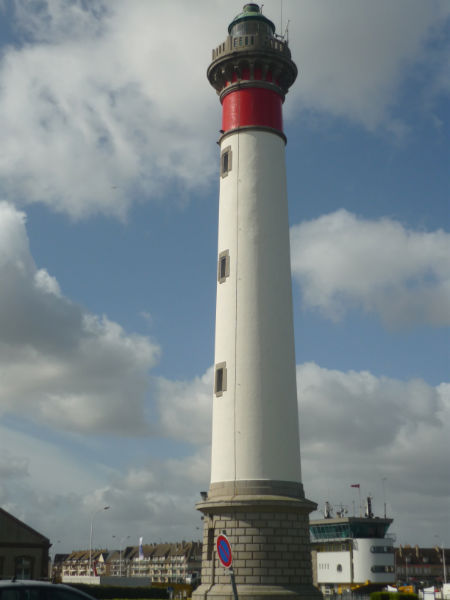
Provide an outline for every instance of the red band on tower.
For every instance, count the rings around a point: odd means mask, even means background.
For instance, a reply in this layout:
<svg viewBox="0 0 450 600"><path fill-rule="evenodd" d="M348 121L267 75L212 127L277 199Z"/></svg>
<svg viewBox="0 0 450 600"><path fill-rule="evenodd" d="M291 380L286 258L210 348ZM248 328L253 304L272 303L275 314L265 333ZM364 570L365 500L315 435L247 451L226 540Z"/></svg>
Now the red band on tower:
<svg viewBox="0 0 450 600"><path fill-rule="evenodd" d="M222 130L225 132L241 127L255 126L268 127L283 132L282 113L282 98L274 90L258 87L249 87L230 92L223 98Z"/></svg>

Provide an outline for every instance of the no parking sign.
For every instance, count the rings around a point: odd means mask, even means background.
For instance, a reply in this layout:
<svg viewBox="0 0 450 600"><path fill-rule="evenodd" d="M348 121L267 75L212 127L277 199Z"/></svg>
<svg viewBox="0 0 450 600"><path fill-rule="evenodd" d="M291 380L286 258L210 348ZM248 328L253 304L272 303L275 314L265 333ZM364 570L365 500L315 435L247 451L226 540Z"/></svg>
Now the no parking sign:
<svg viewBox="0 0 450 600"><path fill-rule="evenodd" d="M227 568L229 571L234 598L234 600L238 600L238 596L232 564L232 552L230 543L227 538L224 534L220 534L217 539L216 546L219 560L223 567Z"/></svg>
<svg viewBox="0 0 450 600"><path fill-rule="evenodd" d="M217 539L217 543L216 544L218 556L221 563L225 568L230 568L232 563L232 555L231 546L226 536L222 534L220 534Z"/></svg>

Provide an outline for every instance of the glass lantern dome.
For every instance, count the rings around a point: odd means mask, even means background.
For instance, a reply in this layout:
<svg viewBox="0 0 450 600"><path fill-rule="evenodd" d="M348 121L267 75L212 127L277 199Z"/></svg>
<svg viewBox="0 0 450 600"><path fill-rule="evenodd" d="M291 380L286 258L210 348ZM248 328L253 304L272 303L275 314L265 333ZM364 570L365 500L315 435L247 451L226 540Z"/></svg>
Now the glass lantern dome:
<svg viewBox="0 0 450 600"><path fill-rule="evenodd" d="M265 34L273 38L275 31L275 26L272 21L271 21L262 14L258 5L254 3L245 4L242 12L235 17L228 27L228 32L232 37L253 34Z"/></svg>

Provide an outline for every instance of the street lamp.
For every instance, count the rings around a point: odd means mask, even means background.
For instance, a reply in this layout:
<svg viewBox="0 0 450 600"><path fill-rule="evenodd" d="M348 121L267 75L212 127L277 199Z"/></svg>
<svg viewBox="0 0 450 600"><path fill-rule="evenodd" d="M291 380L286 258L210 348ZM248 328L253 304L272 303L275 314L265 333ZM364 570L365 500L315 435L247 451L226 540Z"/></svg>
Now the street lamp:
<svg viewBox="0 0 450 600"><path fill-rule="evenodd" d="M437 534L433 537L436 537L441 543L442 554L443 570L443 583L446 584L447 582L446 570L445 555L444 545L443 542L440 537Z"/></svg>
<svg viewBox="0 0 450 600"><path fill-rule="evenodd" d="M103 510L108 510L111 506L107 505L99 508L95 511L94 511L91 517L90 526L90 534L89 555L89 573L88 571L89 576L91 575L92 553L92 547L93 527L93 523L95 515Z"/></svg>
<svg viewBox="0 0 450 600"><path fill-rule="evenodd" d="M125 541L126 540L130 538L129 534L128 536L125 536L120 540L119 545L119 575L121 578L122 574L122 558L123 544ZM115 534L111 537L116 538Z"/></svg>
<svg viewBox="0 0 450 600"><path fill-rule="evenodd" d="M53 559L51 553L50 554L50 575L52 578L53 580L54 576L55 567L56 547L56 545L61 543L60 539L59 541L58 539L54 545L51 545L54 547L53 552Z"/></svg>

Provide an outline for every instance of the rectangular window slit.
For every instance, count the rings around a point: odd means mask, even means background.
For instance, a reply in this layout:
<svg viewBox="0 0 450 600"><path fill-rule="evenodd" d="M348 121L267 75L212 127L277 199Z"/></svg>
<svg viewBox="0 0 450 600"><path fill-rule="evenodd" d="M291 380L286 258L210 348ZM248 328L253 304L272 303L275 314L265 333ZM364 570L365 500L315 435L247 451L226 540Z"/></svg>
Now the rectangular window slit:
<svg viewBox="0 0 450 600"><path fill-rule="evenodd" d="M223 156L223 160L222 171L224 172L228 172L228 153L225 153Z"/></svg>
<svg viewBox="0 0 450 600"><path fill-rule="evenodd" d="M209 561L213 559L214 549L214 528L208 528L207 547L207 560Z"/></svg>
<svg viewBox="0 0 450 600"><path fill-rule="evenodd" d="M230 269L229 250L225 250L219 254L218 273L218 282L223 283L230 274Z"/></svg>
<svg viewBox="0 0 450 600"><path fill-rule="evenodd" d="M225 392L227 388L227 375L226 364L227 363L224 362L216 364L215 374L214 391L216 396L222 396L223 392Z"/></svg>
<svg viewBox="0 0 450 600"><path fill-rule="evenodd" d="M223 369L218 369L216 372L216 391L219 392L223 391Z"/></svg>
<svg viewBox="0 0 450 600"><path fill-rule="evenodd" d="M220 260L220 278L223 279L226 277L226 265L227 261L226 256L223 256Z"/></svg>
<svg viewBox="0 0 450 600"><path fill-rule="evenodd" d="M227 146L221 153L220 168L220 174L222 178L227 176L230 171L231 171L232 167L232 157L231 146Z"/></svg>

